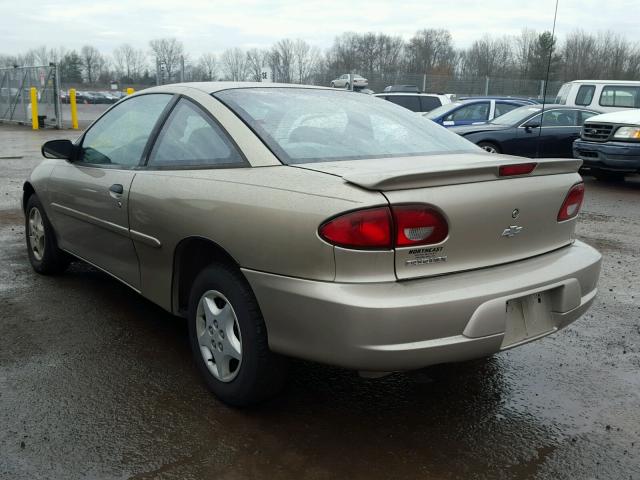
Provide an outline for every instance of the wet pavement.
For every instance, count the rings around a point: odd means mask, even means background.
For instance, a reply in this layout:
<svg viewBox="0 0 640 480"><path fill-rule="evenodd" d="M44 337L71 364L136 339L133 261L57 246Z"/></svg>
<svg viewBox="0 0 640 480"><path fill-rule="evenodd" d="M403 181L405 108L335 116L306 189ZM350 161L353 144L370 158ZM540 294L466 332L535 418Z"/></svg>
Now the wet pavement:
<svg viewBox="0 0 640 480"><path fill-rule="evenodd" d="M18 209L22 182L30 169L39 162L39 144L46 138L74 137L73 131L34 133L25 128L0 126L0 437L0 479L70 479L323 478L536 479L640 479L640 176L623 183L602 183L586 177L587 195L578 230L580 238L602 250L604 262L598 298L586 316L558 334L487 359L365 381L349 371L294 361L288 387L278 398L257 408L245 411L228 408L211 396L199 378L190 357L186 325L101 272L77 262L60 277L39 277L29 266L24 245L22 212Z"/></svg>

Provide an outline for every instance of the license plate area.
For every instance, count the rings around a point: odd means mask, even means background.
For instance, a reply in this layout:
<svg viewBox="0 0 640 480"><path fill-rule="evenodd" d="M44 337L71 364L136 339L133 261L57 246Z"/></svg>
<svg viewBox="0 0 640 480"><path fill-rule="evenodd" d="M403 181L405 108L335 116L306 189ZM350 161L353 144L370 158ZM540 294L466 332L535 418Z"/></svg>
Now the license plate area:
<svg viewBox="0 0 640 480"><path fill-rule="evenodd" d="M552 322L550 293L548 291L536 293L515 299L507 300L506 305L505 333L502 344L502 348L506 348L536 337L549 333L555 329L555 325Z"/></svg>

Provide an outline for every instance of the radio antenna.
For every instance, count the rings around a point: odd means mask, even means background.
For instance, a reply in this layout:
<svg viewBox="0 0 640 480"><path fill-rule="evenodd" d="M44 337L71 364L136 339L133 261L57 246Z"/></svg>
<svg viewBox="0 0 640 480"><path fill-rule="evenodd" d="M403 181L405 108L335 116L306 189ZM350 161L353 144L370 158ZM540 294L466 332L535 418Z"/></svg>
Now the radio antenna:
<svg viewBox="0 0 640 480"><path fill-rule="evenodd" d="M543 91L542 107L541 112L540 121L540 125L538 128L538 136L536 144L536 158L540 158L540 145L542 129L542 125L544 118L545 105L546 101L550 72L551 63L554 49L555 49L555 31L559 0L556 0L554 16L552 29L551 36L551 42L548 59L545 81Z"/></svg>

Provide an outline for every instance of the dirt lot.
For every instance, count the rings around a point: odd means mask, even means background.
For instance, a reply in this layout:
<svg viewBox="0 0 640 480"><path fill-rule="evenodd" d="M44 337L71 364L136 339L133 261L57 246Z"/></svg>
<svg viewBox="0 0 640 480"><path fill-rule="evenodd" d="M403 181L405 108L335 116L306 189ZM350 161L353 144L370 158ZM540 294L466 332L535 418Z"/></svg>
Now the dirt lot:
<svg viewBox="0 0 640 480"><path fill-rule="evenodd" d="M587 177L587 196L579 227L579 237L603 251L604 259L600 293L591 311L561 333L486 360L432 368L408 374L397 374L378 380L364 380L347 371L296 361L286 392L268 404L248 412L229 409L209 395L191 363L185 323L171 316L107 276L79 262L59 278L38 276L29 267L24 244L22 211L18 208L22 182L39 160L39 144L46 138L75 136L72 132L43 131L35 134L25 128L0 126L0 479L239 478L422 478L445 479L493 478L580 479L640 479L640 177L621 184L604 184Z"/></svg>

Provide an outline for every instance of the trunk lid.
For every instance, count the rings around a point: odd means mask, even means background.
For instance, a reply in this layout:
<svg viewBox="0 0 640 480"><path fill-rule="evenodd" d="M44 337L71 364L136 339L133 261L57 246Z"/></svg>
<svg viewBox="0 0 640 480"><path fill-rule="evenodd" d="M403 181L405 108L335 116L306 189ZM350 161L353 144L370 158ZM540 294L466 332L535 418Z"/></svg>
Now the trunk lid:
<svg viewBox="0 0 640 480"><path fill-rule="evenodd" d="M414 278L474 269L525 259L551 251L571 243L574 237L575 219L563 222L557 222L557 215L571 186L581 181L577 171L581 164L581 160L567 159L546 159L526 160L516 157L482 154L474 154L349 161L308 164L298 166L342 177L346 181L365 189L381 191L392 205L413 203L428 204L440 210L448 220L449 236L437 245L395 248L395 272L398 279ZM531 174L512 177L499 177L499 166L533 161L538 164Z"/></svg>

